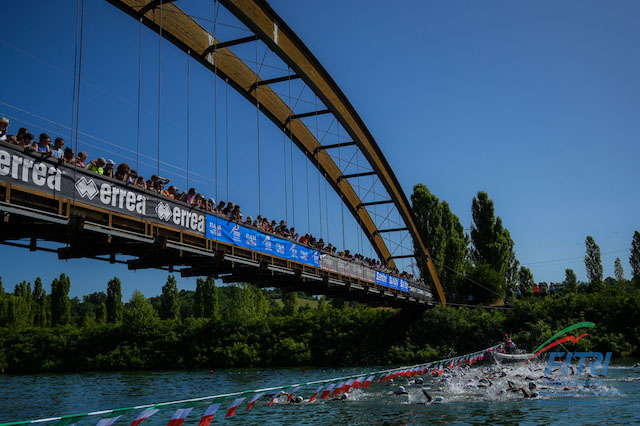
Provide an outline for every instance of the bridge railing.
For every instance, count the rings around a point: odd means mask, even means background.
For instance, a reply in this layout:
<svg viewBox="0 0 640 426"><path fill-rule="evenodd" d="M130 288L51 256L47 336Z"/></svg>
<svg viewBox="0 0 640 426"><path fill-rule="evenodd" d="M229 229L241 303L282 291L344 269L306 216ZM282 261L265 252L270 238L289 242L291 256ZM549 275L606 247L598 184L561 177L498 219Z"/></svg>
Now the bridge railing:
<svg viewBox="0 0 640 426"><path fill-rule="evenodd" d="M41 193L53 198L65 199L74 204L79 203L145 221L155 222L159 226L166 227L196 235L204 238L347 276L402 292L420 299L432 299L432 295L425 283L408 280L371 267L360 261L329 254L282 237L198 208L187 203L172 199L158 193L102 175L14 145L0 142L0 181L16 186Z"/></svg>

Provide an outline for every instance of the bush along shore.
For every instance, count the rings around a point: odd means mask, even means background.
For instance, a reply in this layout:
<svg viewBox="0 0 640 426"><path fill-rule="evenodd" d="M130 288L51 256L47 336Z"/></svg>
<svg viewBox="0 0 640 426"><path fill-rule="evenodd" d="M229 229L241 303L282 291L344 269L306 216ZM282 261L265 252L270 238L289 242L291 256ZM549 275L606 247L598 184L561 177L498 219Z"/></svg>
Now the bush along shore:
<svg viewBox="0 0 640 426"><path fill-rule="evenodd" d="M563 328L579 321L593 321L597 326L568 350L613 352L614 357L640 357L640 290L619 286L605 286L594 292L576 291L553 297L516 299L509 310L436 307L428 310L394 310L347 303L338 299L313 298L303 294L259 289L249 285L216 286L213 279L198 279L196 291L177 291L175 278L169 276L160 296L147 298L136 290L126 304L122 302L121 283L116 277L108 283L107 290L71 300L68 296L71 281L64 273L52 283L50 294L46 294L38 278L32 290L30 283L20 283L10 295L0 286L0 371L7 373L161 369L287 366L352 366L422 362L476 350L500 341L507 332L521 348L531 350Z"/></svg>

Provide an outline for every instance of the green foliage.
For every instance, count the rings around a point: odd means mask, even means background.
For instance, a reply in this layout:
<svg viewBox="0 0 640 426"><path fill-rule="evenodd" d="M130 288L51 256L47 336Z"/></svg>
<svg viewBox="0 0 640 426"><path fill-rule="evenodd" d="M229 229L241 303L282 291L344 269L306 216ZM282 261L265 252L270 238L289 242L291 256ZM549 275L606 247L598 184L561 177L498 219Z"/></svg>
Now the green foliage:
<svg viewBox="0 0 640 426"><path fill-rule="evenodd" d="M529 268L522 266L519 271L518 276L518 281L521 287L521 290L524 291L532 288L534 283L535 283L533 275Z"/></svg>
<svg viewBox="0 0 640 426"><path fill-rule="evenodd" d="M206 318L216 320L220 320L218 290L213 277L207 277L206 280L198 279L197 284L194 307L195 307L196 318Z"/></svg>
<svg viewBox="0 0 640 426"><path fill-rule="evenodd" d="M125 306L123 316L123 324L126 328L131 330L135 333L140 333L151 329L158 321L158 314L151 304L140 291L135 290L128 304Z"/></svg>
<svg viewBox="0 0 640 426"><path fill-rule="evenodd" d="M622 285L625 281L624 276L624 272L620 258L616 258L615 262L614 263L614 271L617 283Z"/></svg>
<svg viewBox="0 0 640 426"><path fill-rule="evenodd" d="M318 300L317 310L323 313L327 311L328 307L327 301L325 297L320 297Z"/></svg>
<svg viewBox="0 0 640 426"><path fill-rule="evenodd" d="M603 269L601 262L601 255L599 246L595 242L592 236L587 236L585 243L586 247L585 265L589 282L589 291L594 292L600 291L602 289Z"/></svg>
<svg viewBox="0 0 640 426"><path fill-rule="evenodd" d="M41 278L37 277L35 281L33 295L33 308L34 312L33 321L33 325L42 327L47 326L46 297L46 292L43 288Z"/></svg>
<svg viewBox="0 0 640 426"><path fill-rule="evenodd" d="M123 318L123 309L121 285L121 281L116 277L115 277L109 281L107 285L106 308L106 322L114 324L121 322Z"/></svg>
<svg viewBox="0 0 640 426"><path fill-rule="evenodd" d="M283 309L283 314L289 316L294 315L297 311L296 300L296 296L294 292L290 291L284 291L282 295Z"/></svg>
<svg viewBox="0 0 640 426"><path fill-rule="evenodd" d="M633 281L636 288L640 288L640 232L635 230L632 240L632 246L630 252L631 252L629 262L631 266L632 274Z"/></svg>
<svg viewBox="0 0 640 426"><path fill-rule="evenodd" d="M70 323L71 317L71 302L68 296L70 288L70 280L63 272L59 278L54 279L51 285L51 321L52 325L65 325Z"/></svg>
<svg viewBox="0 0 640 426"><path fill-rule="evenodd" d="M160 318L164 320L178 320L180 317L180 301L178 296L177 283L174 276L169 275L166 283L162 288L162 293L160 299L160 311L159 309Z"/></svg>
<svg viewBox="0 0 640 426"><path fill-rule="evenodd" d="M471 241L473 245L471 252L473 261L478 264L485 264L498 273L503 283L510 284L507 280L515 278L514 267L517 268L514 250L514 243L510 236L509 231L503 227L501 217L495 217L494 204L486 192L480 191L472 202L472 210L473 224L471 230Z"/></svg>
<svg viewBox="0 0 640 426"><path fill-rule="evenodd" d="M107 323L107 309L106 304L103 302L97 306L95 313L95 322L98 324L103 324Z"/></svg>
<svg viewBox="0 0 640 426"><path fill-rule="evenodd" d="M571 269L566 269L565 271L564 292L567 293L578 293L577 278L575 272Z"/></svg>
<svg viewBox="0 0 640 426"><path fill-rule="evenodd" d="M460 283L459 288L459 296L457 300L464 303L468 302L472 302L476 304L489 304L497 301L505 296L503 285L503 277L489 265L481 263L477 263L467 274L467 278ZM468 298L472 295L472 299Z"/></svg>
<svg viewBox="0 0 640 426"><path fill-rule="evenodd" d="M436 196L431 193L425 185L419 184L414 186L411 197L412 207L417 219L416 223L423 241L434 263L437 274L446 293L455 293L457 285L465 271L467 259L468 236L464 233L464 229L457 216L453 214L447 202L439 200ZM423 276L429 276L425 269L425 265L420 264L421 271Z"/></svg>

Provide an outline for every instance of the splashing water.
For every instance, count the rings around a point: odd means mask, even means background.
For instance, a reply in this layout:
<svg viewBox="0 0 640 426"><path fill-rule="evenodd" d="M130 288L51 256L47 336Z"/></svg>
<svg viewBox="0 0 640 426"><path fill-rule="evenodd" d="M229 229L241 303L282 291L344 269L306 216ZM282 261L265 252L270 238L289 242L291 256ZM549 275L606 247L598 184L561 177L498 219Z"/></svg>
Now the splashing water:
<svg viewBox="0 0 640 426"><path fill-rule="evenodd" d="M469 368L455 368L439 377L423 376L424 384L415 384L416 377L396 379L393 385L383 382L372 384L370 389L352 390L346 400L318 400L311 404L307 402L315 387L304 388L295 394L304 396L305 402L297 404L287 403L285 396L278 399L268 408L269 398L262 398L249 413L242 406L234 417L236 421L279 424L288 423L323 423L339 421L349 423L369 423L484 422L527 422L546 423L560 421L575 423L577 419L588 419L589 423L611 422L640 423L640 369L627 366L611 366L605 377L589 376L586 371L582 375L563 376L557 371L548 377L543 374L547 362L531 362L520 368L486 363ZM211 375L203 371L130 372L26 375L0 375L0 423L164 401L184 397L194 397L300 381L355 374L360 371L353 369L310 369L304 373L298 369L247 369L243 370L220 370ZM146 421L146 425L166 424L173 410L167 408ZM184 425L197 425L207 403L193 409ZM549 391L565 387L580 392L573 396L551 396ZM394 395L398 386L404 386L409 394ZM131 412L117 423L124 424L132 420ZM85 419L78 424L95 424L95 419ZM225 416L222 408L215 419L220 420ZM423 390L433 399L429 404ZM525 398L525 393L531 396L536 391L537 397ZM557 380L564 380L563 384L557 386Z"/></svg>

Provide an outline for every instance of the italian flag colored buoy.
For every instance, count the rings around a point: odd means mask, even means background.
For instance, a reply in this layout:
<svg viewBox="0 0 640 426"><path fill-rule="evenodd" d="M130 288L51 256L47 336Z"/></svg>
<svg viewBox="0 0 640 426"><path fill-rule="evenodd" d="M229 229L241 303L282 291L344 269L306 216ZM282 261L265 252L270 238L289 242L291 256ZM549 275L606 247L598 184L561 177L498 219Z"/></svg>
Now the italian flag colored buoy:
<svg viewBox="0 0 640 426"><path fill-rule="evenodd" d="M132 422L131 426L137 426L142 422L155 414L160 410L156 408L149 408L144 410L138 415L138 417Z"/></svg>
<svg viewBox="0 0 640 426"><path fill-rule="evenodd" d="M255 404L265 393L264 392L254 395L253 397L250 401L245 411L248 411L252 409Z"/></svg>
<svg viewBox="0 0 640 426"><path fill-rule="evenodd" d="M317 396L320 392L322 390L323 386L321 384L312 395L309 400L309 402L314 402Z"/></svg>
<svg viewBox="0 0 640 426"><path fill-rule="evenodd" d="M221 405L221 403L212 403L206 410L204 414L201 418L198 426L209 426L214 416Z"/></svg>
<svg viewBox="0 0 640 426"><path fill-rule="evenodd" d="M239 406L246 398L242 397L243 398L238 398L234 400L225 417L225 418L229 418L234 416L236 411Z"/></svg>

